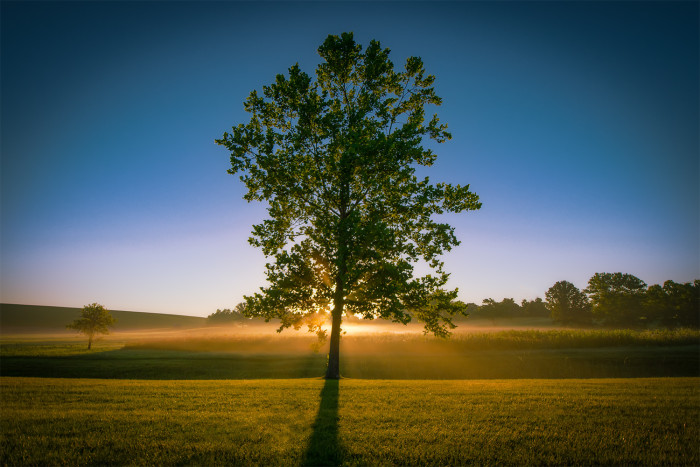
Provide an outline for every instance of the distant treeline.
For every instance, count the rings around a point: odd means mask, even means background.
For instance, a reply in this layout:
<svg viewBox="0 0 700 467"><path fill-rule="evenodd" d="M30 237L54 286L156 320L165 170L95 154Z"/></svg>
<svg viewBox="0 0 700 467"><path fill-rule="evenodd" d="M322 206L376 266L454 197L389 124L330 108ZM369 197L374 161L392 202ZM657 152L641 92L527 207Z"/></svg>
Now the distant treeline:
<svg viewBox="0 0 700 467"><path fill-rule="evenodd" d="M637 328L660 327L668 328L691 327L695 328L700 327L700 279L690 283L679 283L669 280L662 285L647 286L645 282L631 274L615 273L597 273L588 281L588 287L581 290L568 281L558 281L546 292L544 301L540 298L531 301L523 300L519 305L511 297L498 302L492 299L485 299L480 306L473 303L467 304L467 311L472 318L496 319L522 317L548 317L555 322L563 325L612 327L617 328Z"/></svg>
<svg viewBox="0 0 700 467"><path fill-rule="evenodd" d="M517 318L548 318L558 324L570 326L595 326L617 328L661 328L700 327L700 279L690 283L679 283L669 280L662 285L647 286L645 282L631 274L615 273L597 273L588 281L588 287L581 290L568 281L559 281L546 291L545 299L523 300L519 303L510 297L498 302L488 297L481 304L465 303L466 316L455 316L454 321L458 323L473 319L487 319L493 321ZM209 324L221 324L246 320L245 311L245 302L239 304L233 309L219 309L207 317ZM358 321L356 317L349 317L349 321Z"/></svg>
<svg viewBox="0 0 700 467"><path fill-rule="evenodd" d="M207 317L208 324L222 324L242 321L248 319L243 314L246 306L245 301L236 305L233 310L228 308L224 309L218 309Z"/></svg>

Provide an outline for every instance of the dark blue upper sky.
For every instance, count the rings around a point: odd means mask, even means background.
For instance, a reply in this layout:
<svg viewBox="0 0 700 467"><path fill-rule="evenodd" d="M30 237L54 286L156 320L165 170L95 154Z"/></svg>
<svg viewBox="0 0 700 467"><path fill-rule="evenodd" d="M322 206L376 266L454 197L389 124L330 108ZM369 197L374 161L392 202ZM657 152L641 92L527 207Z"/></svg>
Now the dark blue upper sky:
<svg viewBox="0 0 700 467"><path fill-rule="evenodd" d="M652 284L666 280L687 281L700 277L700 207L698 2L114 2L2 2L2 147L2 302L80 306L96 300L109 308L208 315L217 308L232 306L263 283L263 254L246 244L251 225L264 217L264 206L245 203L238 178L226 174L228 154L212 142L233 125L247 120L242 105L244 98L296 62L310 74L318 62L316 50L328 34L352 31L361 44L378 38L399 65L410 55L421 55L445 103L436 110L454 135L452 141L437 147L438 163L425 172L434 180L468 184L482 197L483 210L449 218L463 244L444 258L463 299L478 302L485 298L535 298L558 280L569 280L582 289L593 272L628 272Z"/></svg>

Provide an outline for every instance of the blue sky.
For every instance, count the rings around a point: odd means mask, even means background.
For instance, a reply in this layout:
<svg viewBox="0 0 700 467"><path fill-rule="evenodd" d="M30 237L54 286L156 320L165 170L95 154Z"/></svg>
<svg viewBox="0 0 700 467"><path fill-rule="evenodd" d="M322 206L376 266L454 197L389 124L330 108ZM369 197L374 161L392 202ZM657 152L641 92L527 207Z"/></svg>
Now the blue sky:
<svg viewBox="0 0 700 467"><path fill-rule="evenodd" d="M233 306L264 283L264 256L246 243L252 225L265 217L264 205L245 203L239 179L227 174L228 153L213 142L233 125L247 120L242 100L297 62L310 74L318 62L316 50L327 35L350 31L365 45L373 38L392 49L392 60L399 65L410 55L421 55L444 103L437 111L453 133L453 140L437 147L438 163L424 173L436 181L469 184L484 202L481 211L448 217L463 244L443 258L463 301L541 296L557 280L569 280L582 289L595 272L626 272L651 283L700 279L700 207L698 2L257 2L2 2L2 144L1 302L78 307L96 301L109 308L206 316L218 308Z"/></svg>

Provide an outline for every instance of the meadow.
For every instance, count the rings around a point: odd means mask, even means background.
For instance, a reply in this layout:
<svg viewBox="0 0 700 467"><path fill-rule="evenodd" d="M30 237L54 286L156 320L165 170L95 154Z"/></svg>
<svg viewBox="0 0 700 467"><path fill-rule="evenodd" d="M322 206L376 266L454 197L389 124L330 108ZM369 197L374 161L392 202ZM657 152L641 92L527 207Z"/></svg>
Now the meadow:
<svg viewBox="0 0 700 467"><path fill-rule="evenodd" d="M377 332L356 331L341 338L341 366L344 377L362 379L476 379L650 377L700 376L700 330L651 331L611 330L535 330L518 329L484 332L479 328L460 331L447 340L424 336L418 332L389 332L383 327ZM96 343L91 351L87 351L81 339L59 335L4 338L0 344L1 372L2 376L139 379L212 379L305 378L323 375L326 359L324 348L318 353L311 349L316 337L307 333L290 331L277 335L273 326L244 328L233 326L185 331L116 333Z"/></svg>
<svg viewBox="0 0 700 467"><path fill-rule="evenodd" d="M700 453L700 330L653 331L463 327L447 341L424 336L415 327L351 327L341 341L341 370L345 379L324 382L325 352L312 352L313 335L302 332L275 333L273 326L240 326L124 331L105 336L87 352L85 339L62 332L3 335L0 341L0 444L2 465L440 465L699 465Z"/></svg>

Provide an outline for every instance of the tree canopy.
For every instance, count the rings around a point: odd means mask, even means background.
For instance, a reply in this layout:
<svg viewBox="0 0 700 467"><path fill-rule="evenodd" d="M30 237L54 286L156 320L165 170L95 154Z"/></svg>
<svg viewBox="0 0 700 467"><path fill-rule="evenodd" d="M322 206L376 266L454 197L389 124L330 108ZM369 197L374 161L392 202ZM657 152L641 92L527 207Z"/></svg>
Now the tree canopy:
<svg viewBox="0 0 700 467"><path fill-rule="evenodd" d="M648 288L644 302L645 318L652 323L658 323L667 327L677 327L681 326L700 327L700 279L690 283L677 283L671 280L666 280L663 285L653 285Z"/></svg>
<svg viewBox="0 0 700 467"><path fill-rule="evenodd" d="M547 307L550 311L552 320L565 324L590 324L591 320L590 310L590 306L586 295L582 292L573 284L567 281L557 281L545 294Z"/></svg>
<svg viewBox="0 0 700 467"><path fill-rule="evenodd" d="M81 311L81 317L66 326L67 328L76 330L88 337L88 349L90 349L94 336L98 334L109 334L109 327L114 325L116 320L101 304L93 303L83 307Z"/></svg>
<svg viewBox="0 0 700 467"><path fill-rule="evenodd" d="M592 310L594 318L603 324L610 326L617 326L627 324L632 324L643 315L644 298L647 286L645 282L633 275L618 273L596 273L589 279L588 286L584 291L588 295L592 305Z"/></svg>
<svg viewBox="0 0 700 467"><path fill-rule="evenodd" d="M322 60L313 79L296 64L284 75L277 75L274 83L252 92L244 103L251 120L235 126L216 142L230 150L231 174L238 174L247 188L245 200L268 202L268 218L254 226L250 243L275 260L265 266L269 285L247 299L248 314L281 319L281 327L300 327L309 315L332 308L331 350L328 377L339 377L336 359L341 320L344 313L408 323L414 317L424 322L426 331L445 336L453 325L449 316L464 309L455 300L458 291L443 289L449 279L440 256L459 243L451 226L435 219L439 214L480 209L479 197L465 186L431 182L416 175L417 166L431 166L438 156L424 144L430 139L440 144L452 137L436 114L426 118L426 107L442 103L434 89L435 76L427 74L420 57L408 57L402 70L397 70L389 57L391 51L373 40L364 51L349 32L340 36L330 35L317 50ZM433 272L417 278L413 266L424 261Z"/></svg>
<svg viewBox="0 0 700 467"><path fill-rule="evenodd" d="M233 310L227 308L223 309L218 309L207 317L207 322L210 324L223 324L241 321L245 319L244 312L246 304L247 303L243 302L236 305Z"/></svg>

